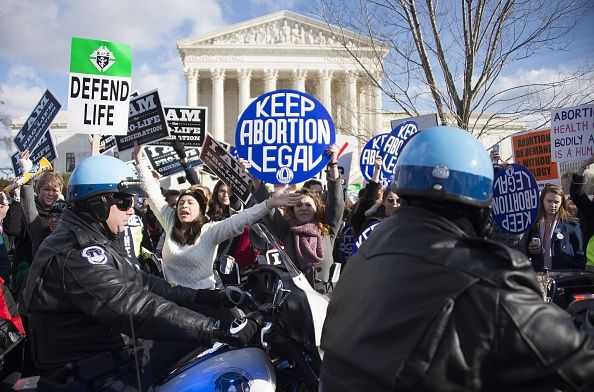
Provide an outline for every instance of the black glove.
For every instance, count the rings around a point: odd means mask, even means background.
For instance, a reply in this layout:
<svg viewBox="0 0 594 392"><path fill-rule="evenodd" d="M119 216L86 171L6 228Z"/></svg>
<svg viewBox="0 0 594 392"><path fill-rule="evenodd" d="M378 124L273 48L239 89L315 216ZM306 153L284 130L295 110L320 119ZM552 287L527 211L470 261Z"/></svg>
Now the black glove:
<svg viewBox="0 0 594 392"><path fill-rule="evenodd" d="M176 152L180 159L186 159L187 157L184 146L178 139L175 139L175 140L172 145L173 148L175 152Z"/></svg>
<svg viewBox="0 0 594 392"><path fill-rule="evenodd" d="M216 308L224 307L227 308L232 308L236 306L227 296L224 290L219 290L197 289L194 297L194 301L198 304L205 305Z"/></svg>
<svg viewBox="0 0 594 392"><path fill-rule="evenodd" d="M245 346L253 337L258 331L258 323L250 317L249 319L249 313L248 316L240 318L236 318L229 322L219 321L219 327L214 329L214 335L215 339L233 346Z"/></svg>

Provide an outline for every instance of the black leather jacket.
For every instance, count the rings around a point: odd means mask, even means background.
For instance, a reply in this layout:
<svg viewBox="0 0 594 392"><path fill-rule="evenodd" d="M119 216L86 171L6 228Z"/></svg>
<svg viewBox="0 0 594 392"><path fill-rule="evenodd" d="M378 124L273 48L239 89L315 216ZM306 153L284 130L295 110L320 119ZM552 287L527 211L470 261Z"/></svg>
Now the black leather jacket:
<svg viewBox="0 0 594 392"><path fill-rule="evenodd" d="M526 391L579 390L594 386L594 340L577 330L568 314L554 305L544 303L531 264L524 255L501 244L487 240L472 238L448 220L425 209L416 207L400 207L392 218L384 220L349 261L332 296L322 335L322 348L325 353L321 376L321 391Z"/></svg>
<svg viewBox="0 0 594 392"><path fill-rule="evenodd" d="M23 295L22 302L28 314L34 361L39 369L52 369L69 362L73 362L97 353L121 349L124 345L121 333L131 336L130 322L134 322L135 336L147 339L176 341L206 345L212 344L214 320L181 306L217 305L216 292L209 290L197 290L171 285L166 281L139 271L127 260L117 236L108 233L100 223L91 223L92 219L65 209L57 230L45 239L34 258Z"/></svg>

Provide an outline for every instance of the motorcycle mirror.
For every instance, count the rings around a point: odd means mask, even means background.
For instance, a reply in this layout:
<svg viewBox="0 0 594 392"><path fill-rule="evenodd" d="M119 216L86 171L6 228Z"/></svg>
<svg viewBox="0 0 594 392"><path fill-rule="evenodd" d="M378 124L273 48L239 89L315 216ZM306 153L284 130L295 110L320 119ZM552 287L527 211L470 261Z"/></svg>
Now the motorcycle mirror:
<svg viewBox="0 0 594 392"><path fill-rule="evenodd" d="M249 239L252 247L257 250L261 252L265 252L269 250L269 248L265 240L260 234L259 227L258 228L258 223L257 223L253 225L252 226L249 232Z"/></svg>
<svg viewBox="0 0 594 392"><path fill-rule="evenodd" d="M220 260L219 273L226 275L231 275L235 269L237 277L237 284L239 284L241 280L240 274L239 267L237 263L233 257L229 255L222 255Z"/></svg>

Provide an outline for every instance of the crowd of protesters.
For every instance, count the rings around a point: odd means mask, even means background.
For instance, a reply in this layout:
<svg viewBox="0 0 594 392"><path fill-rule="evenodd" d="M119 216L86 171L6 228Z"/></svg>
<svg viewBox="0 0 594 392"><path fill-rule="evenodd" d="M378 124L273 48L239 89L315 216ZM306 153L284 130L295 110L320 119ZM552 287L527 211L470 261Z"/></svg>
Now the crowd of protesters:
<svg viewBox="0 0 594 392"><path fill-rule="evenodd" d="M159 174L149 172L145 165L138 165L138 171L148 197L136 197L135 212L121 238L129 257L145 272L163 276L173 283L208 289L221 283L217 271L221 258L231 256L244 272L258 264L259 252L251 246L249 233L251 224L261 219L276 234L289 254L316 288L322 292L332 264L339 261L336 255L343 239L342 230L350 224L354 238L375 223L392 216L400 204L399 196L389 189L382 189L380 184L381 158L376 159L373 177L354 199L344 196L337 167L336 145L329 149L330 163L326 171L327 180L325 184L315 179L306 182L296 192L301 200L296 206L286 209L253 209L257 202L265 200L273 191L255 178L251 178L255 196L244 206L230 187L218 180L212 189L200 184L199 168L193 168L186 158L183 145L177 142L174 147L179 156L190 186L185 191L159 188ZM594 266L594 203L585 192L586 178L584 172L594 161L594 156L572 176L569 198L559 186L548 185L542 190L537 221L524 235L507 235L494 223L489 237L522 251L532 260L535 271L567 269L583 270L588 266ZM49 172L42 175L32 184L26 184L9 193L0 193L1 242L0 247L0 276L9 286L16 297L21 291L31 260L42 242L57 226L63 209L68 207L62 193L64 185L59 174ZM26 171L32 165L27 154L22 154L21 163ZM500 169L498 153L491 153L495 171ZM141 148L136 148L136 161L142 162ZM197 266L195 254L207 263ZM250 162L239 160L247 171ZM226 229L211 231L212 226Z"/></svg>

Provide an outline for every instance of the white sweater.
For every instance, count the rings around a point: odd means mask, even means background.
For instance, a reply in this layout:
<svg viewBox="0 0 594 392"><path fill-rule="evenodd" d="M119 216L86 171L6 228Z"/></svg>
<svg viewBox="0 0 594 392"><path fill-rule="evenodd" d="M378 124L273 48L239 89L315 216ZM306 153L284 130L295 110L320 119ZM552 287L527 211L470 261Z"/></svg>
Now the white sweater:
<svg viewBox="0 0 594 392"><path fill-rule="evenodd" d="M162 195L158 184L145 165L136 165L141 183L148 196L149 206L164 229L165 235L165 240L162 253L162 264L165 279L171 283L196 289L212 289L216 286L213 271L213 264L219 243L241 234L246 226L255 222L264 217L269 210L265 201L221 221L207 223L202 228L201 233L194 244L180 246L171 239L171 233L174 223L175 210L169 207L165 199Z"/></svg>

